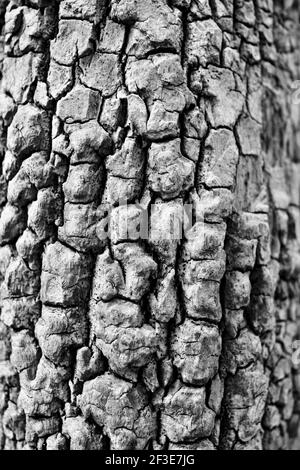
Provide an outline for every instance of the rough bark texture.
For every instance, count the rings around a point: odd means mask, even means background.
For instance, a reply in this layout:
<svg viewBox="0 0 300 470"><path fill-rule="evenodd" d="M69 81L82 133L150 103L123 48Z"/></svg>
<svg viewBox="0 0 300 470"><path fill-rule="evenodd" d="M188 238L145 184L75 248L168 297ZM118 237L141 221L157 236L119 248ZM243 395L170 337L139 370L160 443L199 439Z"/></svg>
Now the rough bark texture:
<svg viewBox="0 0 300 470"><path fill-rule="evenodd" d="M300 449L300 371L292 359L294 341L300 339L300 151L299 112L294 85L299 76L299 16L297 0L14 0L0 0L0 138L0 270L1 292L0 353L0 449L23 449ZM197 222L181 240L165 238L170 218L181 217L184 205L192 203ZM138 235L133 229L142 212L148 220L150 239ZM110 237L101 241L99 231L109 212ZM127 221L130 237L121 233Z"/></svg>

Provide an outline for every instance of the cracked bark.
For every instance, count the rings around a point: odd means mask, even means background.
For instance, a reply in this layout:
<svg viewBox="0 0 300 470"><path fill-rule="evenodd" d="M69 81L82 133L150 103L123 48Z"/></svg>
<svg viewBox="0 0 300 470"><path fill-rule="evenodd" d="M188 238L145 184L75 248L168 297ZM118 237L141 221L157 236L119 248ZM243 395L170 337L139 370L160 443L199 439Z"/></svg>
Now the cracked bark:
<svg viewBox="0 0 300 470"><path fill-rule="evenodd" d="M0 449L179 449L300 449L300 375L293 348L299 338L300 206L299 114L295 86L299 77L299 13L297 1L261 0L13 0L0 2L0 285ZM166 238L171 220L180 220L188 204L196 217L190 231L179 239ZM141 216L150 229L150 239L135 230ZM111 237L102 240L99 234L108 222Z"/></svg>

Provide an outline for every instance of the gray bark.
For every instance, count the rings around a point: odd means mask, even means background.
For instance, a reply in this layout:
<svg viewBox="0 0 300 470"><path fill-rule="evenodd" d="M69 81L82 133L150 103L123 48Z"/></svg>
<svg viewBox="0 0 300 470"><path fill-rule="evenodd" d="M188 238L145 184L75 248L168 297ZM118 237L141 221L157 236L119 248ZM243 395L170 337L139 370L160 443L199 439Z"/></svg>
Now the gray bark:
<svg viewBox="0 0 300 470"><path fill-rule="evenodd" d="M0 309L0 449L14 449L146 449L194 450L300 449L300 353L300 155L299 8L297 0L0 0ZM191 224L178 236L175 224L182 222L184 213Z"/></svg>

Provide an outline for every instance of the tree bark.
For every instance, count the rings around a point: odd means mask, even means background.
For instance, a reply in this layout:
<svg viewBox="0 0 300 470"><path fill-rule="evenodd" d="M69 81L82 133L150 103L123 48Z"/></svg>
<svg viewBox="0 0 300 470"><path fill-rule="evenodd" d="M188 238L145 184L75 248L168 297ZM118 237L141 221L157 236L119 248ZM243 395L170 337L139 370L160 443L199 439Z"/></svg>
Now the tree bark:
<svg viewBox="0 0 300 470"><path fill-rule="evenodd" d="M109 449L205 450L300 449L300 328L300 190L299 73L300 69L299 6L296 0L0 0L0 283L0 449L76 450Z"/></svg>

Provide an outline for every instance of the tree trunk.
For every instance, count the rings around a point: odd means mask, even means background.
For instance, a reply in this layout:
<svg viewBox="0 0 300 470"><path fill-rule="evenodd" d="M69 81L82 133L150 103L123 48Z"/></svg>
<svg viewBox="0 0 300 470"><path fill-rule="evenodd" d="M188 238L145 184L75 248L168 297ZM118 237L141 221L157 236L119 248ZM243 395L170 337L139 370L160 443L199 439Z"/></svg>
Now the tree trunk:
<svg viewBox="0 0 300 470"><path fill-rule="evenodd" d="M0 362L0 449L120 449L194 450L300 449L300 148L299 13L298 0L10 0L0 0L0 163L0 279L1 283Z"/></svg>

